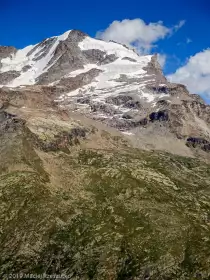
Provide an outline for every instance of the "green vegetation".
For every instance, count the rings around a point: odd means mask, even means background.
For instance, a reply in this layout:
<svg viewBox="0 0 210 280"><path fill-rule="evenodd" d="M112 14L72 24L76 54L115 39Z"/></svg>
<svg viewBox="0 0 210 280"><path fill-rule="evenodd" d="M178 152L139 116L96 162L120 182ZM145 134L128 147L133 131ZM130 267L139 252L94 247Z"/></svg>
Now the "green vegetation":
<svg viewBox="0 0 210 280"><path fill-rule="evenodd" d="M69 153L58 151L48 153L34 149L32 141L33 137L29 137L29 130L18 134L10 134L9 142L3 141L8 153L2 153L1 166L7 166L1 169L0 184L0 278L9 273L28 273L67 274L73 279L153 279L190 279L210 279L210 165L195 159L186 158L164 153L155 153L138 150L126 147L118 150L107 150L80 149L69 146ZM109 141L107 134L105 141Z"/></svg>

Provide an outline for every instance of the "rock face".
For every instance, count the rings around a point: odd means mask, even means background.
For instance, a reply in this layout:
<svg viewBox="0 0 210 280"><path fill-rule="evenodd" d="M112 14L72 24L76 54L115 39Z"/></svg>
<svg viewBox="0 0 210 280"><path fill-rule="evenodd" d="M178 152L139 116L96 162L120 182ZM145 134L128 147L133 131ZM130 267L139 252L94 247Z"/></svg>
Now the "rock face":
<svg viewBox="0 0 210 280"><path fill-rule="evenodd" d="M157 83L156 86L159 86L159 84L163 84L167 83L167 81L165 77L164 78L163 74L160 64L158 62L158 57L159 56L155 55L151 58L151 60L148 64L144 69L146 70L148 74L153 75L155 75Z"/></svg>
<svg viewBox="0 0 210 280"><path fill-rule="evenodd" d="M17 49L13 47L1 46L0 47L0 59L6 58L10 56L15 54L17 51Z"/></svg>
<svg viewBox="0 0 210 280"><path fill-rule="evenodd" d="M86 34L76 29L20 50L10 47L0 47L0 230L0 278L6 279L8 274L22 273L58 275L64 274L73 279L127 279L173 280L210 279L210 245L209 241L210 231L210 108L199 96L189 93L186 87L180 84L169 83L163 74L156 56L139 56L135 51L115 42L106 42L91 38Z"/></svg>
<svg viewBox="0 0 210 280"><path fill-rule="evenodd" d="M0 82L2 85L6 85L16 78L20 76L20 72L16 71L8 71L6 72L0 73Z"/></svg>

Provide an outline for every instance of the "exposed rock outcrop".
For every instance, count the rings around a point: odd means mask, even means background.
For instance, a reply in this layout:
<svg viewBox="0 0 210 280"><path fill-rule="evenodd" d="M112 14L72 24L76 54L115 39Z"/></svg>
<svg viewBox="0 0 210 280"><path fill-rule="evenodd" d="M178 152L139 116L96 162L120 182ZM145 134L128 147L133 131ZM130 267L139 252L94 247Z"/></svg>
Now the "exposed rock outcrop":
<svg viewBox="0 0 210 280"><path fill-rule="evenodd" d="M189 137L186 142L186 145L190 147L197 148L199 148L205 151L206 152L210 152L210 141L205 140L207 139L194 137Z"/></svg>
<svg viewBox="0 0 210 280"><path fill-rule="evenodd" d="M6 85L16 78L20 76L20 72L14 71L8 71L6 72L0 73L0 84L2 85Z"/></svg>

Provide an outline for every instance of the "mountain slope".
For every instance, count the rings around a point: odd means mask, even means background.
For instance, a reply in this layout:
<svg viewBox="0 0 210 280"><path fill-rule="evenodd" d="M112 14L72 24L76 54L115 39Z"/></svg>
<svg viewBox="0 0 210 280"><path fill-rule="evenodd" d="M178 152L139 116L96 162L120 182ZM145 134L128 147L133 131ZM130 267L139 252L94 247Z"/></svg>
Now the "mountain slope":
<svg viewBox="0 0 210 280"><path fill-rule="evenodd" d="M191 279L197 275L202 275L202 279L208 279L209 272L209 218L210 204L209 197L210 187L209 166L197 160L160 153L145 152L132 148L117 135L113 137L109 133L90 126L82 126L75 120L65 115L65 121L57 117L46 118L47 112L30 120L30 131L21 120L1 112L1 150L1 181L0 185L1 197L1 231L0 276L10 273L28 273L65 274L74 279L150 279ZM57 136L53 137L54 132Z"/></svg>
<svg viewBox="0 0 210 280"><path fill-rule="evenodd" d="M47 39L37 45L18 50L12 47L0 47L0 242L0 278L7 279L10 273L53 274L64 274L73 279L149 279L153 280L181 279L185 280L198 279L210 279L210 245L209 241L210 227L210 108L199 96L189 93L186 87L182 85L169 83L163 74L156 56L139 56L135 51L115 42L106 42L91 38L85 33L72 29L61 35Z"/></svg>

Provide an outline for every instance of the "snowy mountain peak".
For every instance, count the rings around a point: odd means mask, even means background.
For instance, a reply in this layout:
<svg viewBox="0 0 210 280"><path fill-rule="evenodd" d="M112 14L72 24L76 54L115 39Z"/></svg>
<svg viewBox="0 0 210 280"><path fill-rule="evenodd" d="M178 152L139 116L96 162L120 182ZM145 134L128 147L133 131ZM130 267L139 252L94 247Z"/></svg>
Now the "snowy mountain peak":
<svg viewBox="0 0 210 280"><path fill-rule="evenodd" d="M55 108L63 109L72 112L83 114L87 117L104 123L109 126L115 127L130 137L134 134L135 141L140 141L161 149L169 144L162 142L167 137L173 137L178 134L179 139L186 136L210 138L209 117L209 107L205 105L201 99L194 95L190 95L186 88L182 85L169 83L163 74L156 55L141 56L131 49L123 45L112 41L107 42L93 38L78 30L69 30L63 34L49 38L35 45L28 46L20 50L10 47L0 47L0 87L6 86L1 92L20 92L24 95L23 100L28 93L33 96L36 91L40 103L51 102ZM9 88L16 88L15 91Z"/></svg>
<svg viewBox="0 0 210 280"><path fill-rule="evenodd" d="M46 39L42 42L35 45L31 45L24 48L25 49L18 50L14 52L9 54L9 56L1 59L0 64L1 67L0 70L1 75L3 84L13 87L23 85L28 85L37 83L37 79L42 73L46 72L49 67L52 67L50 62L59 44L67 39L71 31L67 31L62 35Z"/></svg>
<svg viewBox="0 0 210 280"><path fill-rule="evenodd" d="M60 35L59 35L55 37L60 41L65 41L68 37L70 33L72 30L68 30L70 31L67 31L64 33Z"/></svg>
<svg viewBox="0 0 210 280"><path fill-rule="evenodd" d="M61 106L70 107L74 110L78 110L97 118L111 122L111 125L117 126L121 126L120 120L128 112L135 115L140 113L139 109L144 104L145 111L148 106L153 107L161 97L165 97L165 93L160 94L153 91L153 88L162 85L166 85L167 81L163 75L156 56L140 56L133 50L123 45L112 41L107 42L89 37L88 35L78 30L70 30L61 35L49 38L35 45L28 46L20 50L12 50L12 52L2 58L0 63L0 84L10 87L14 87L32 85L41 85L54 86L59 93L55 100Z"/></svg>
<svg viewBox="0 0 210 280"><path fill-rule="evenodd" d="M46 39L40 43L28 46L20 50L13 49L12 52L0 57L0 84L12 87L21 86L21 85L46 84L54 82L60 79L65 75L82 68L86 65L91 63L104 64L110 63L116 60L122 60L123 59L135 63L138 68L146 65L151 58L150 56L142 58L132 50L120 44L113 42L104 42L104 41L91 38L86 34L77 30L70 30L61 35ZM126 64L121 61L118 64L121 65L122 71Z"/></svg>
<svg viewBox="0 0 210 280"><path fill-rule="evenodd" d="M28 46L20 50L12 50L1 58L0 63L0 84L10 87L14 87L32 85L45 85L55 87L58 94L55 101L62 107L67 107L84 112L94 118L105 120L115 126L120 126L121 119L127 113L137 114L143 103L145 108L155 106L156 100L165 94L156 94L151 89L167 82L162 73L156 57L151 55L143 56L138 55L135 51L123 45L112 41L108 42L89 37L88 35L78 30L70 30L61 35L49 38L35 45Z"/></svg>

